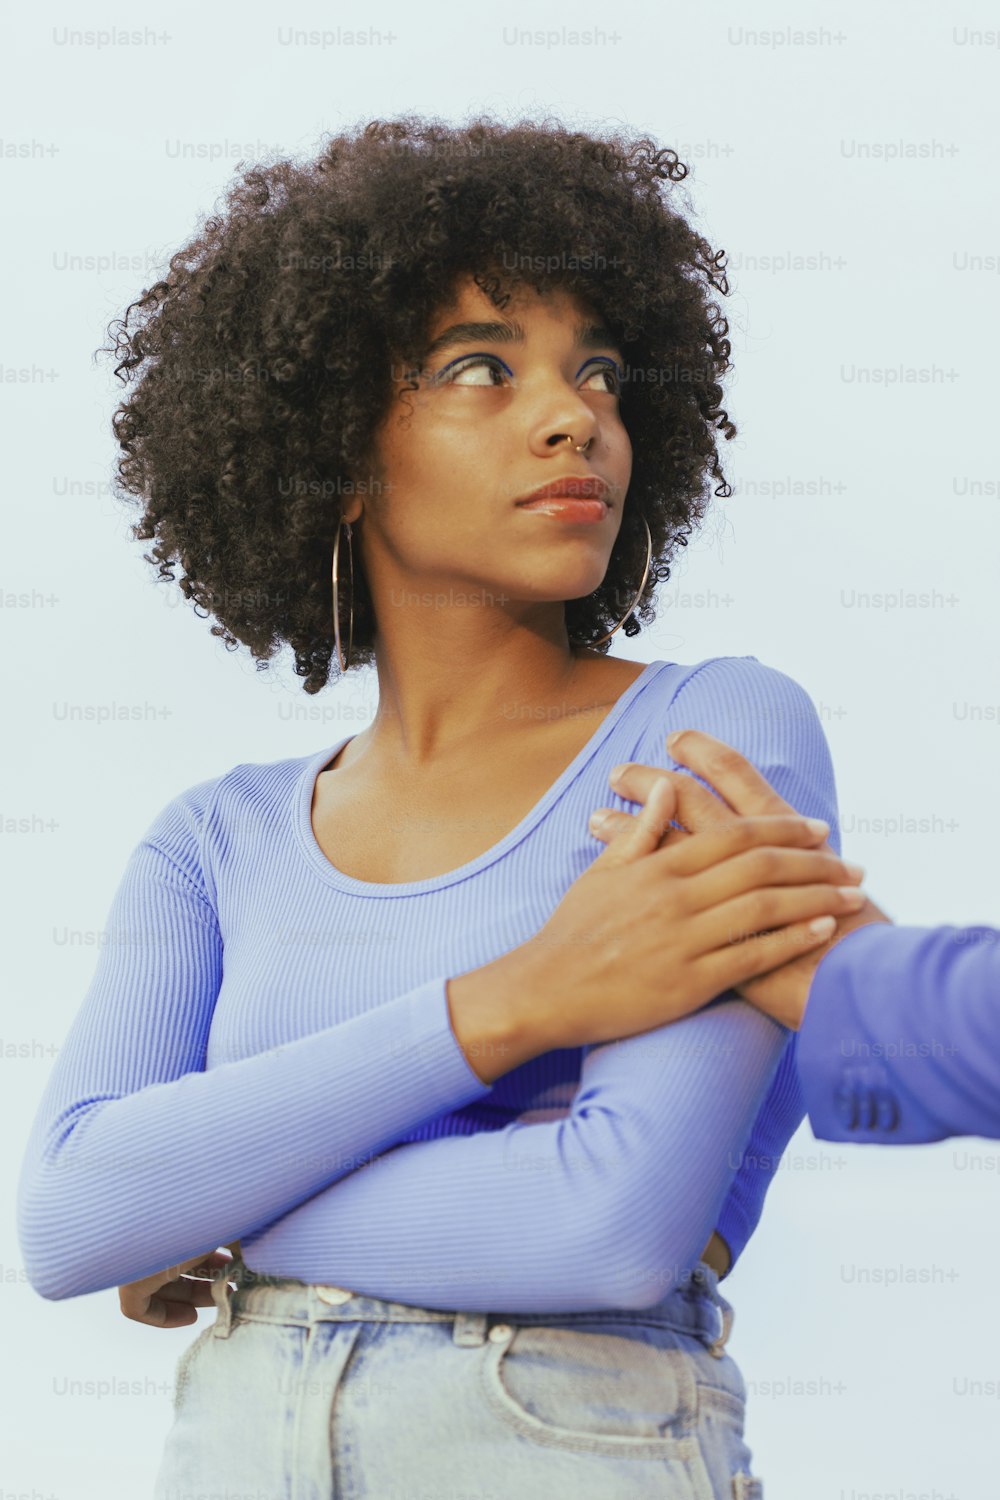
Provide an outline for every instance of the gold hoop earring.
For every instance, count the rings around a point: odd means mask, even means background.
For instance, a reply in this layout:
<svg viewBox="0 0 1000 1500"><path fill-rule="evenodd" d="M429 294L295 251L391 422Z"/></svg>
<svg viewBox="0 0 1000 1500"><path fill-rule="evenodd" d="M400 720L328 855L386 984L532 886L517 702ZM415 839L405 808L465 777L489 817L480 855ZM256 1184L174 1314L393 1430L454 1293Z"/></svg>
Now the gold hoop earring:
<svg viewBox="0 0 1000 1500"><path fill-rule="evenodd" d="M595 641L588 641L570 640L570 645L590 647L598 645L609 639L622 626L632 613L644 590L650 570L652 545L650 529L645 517L641 516L646 531L647 541L646 560L642 580L638 590L625 614L612 630Z"/></svg>
<svg viewBox="0 0 1000 1500"><path fill-rule="evenodd" d="M350 653L353 636L353 589L354 585L353 564L353 547L351 525L340 517L333 552L332 565L333 617L335 642L341 673L347 673L350 661ZM345 662L341 649L341 638L339 616L339 599L338 572L341 526L346 526L347 532L350 572L350 616L347 659Z"/></svg>

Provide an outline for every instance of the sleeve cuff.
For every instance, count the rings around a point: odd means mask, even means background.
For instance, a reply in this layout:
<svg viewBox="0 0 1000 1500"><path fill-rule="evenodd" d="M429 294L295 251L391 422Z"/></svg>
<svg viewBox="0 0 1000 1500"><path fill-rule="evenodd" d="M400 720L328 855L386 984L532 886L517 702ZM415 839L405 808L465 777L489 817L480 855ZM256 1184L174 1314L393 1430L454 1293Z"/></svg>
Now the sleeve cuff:
<svg viewBox="0 0 1000 1500"><path fill-rule="evenodd" d="M414 990L408 997L408 1028L399 1045L413 1065L412 1083L414 1095L427 1097L432 1103L427 1115L447 1112L492 1093L493 1085L483 1081L470 1065L452 1028L448 1003L447 976L435 978ZM436 1098L440 1106L436 1111L433 1106Z"/></svg>

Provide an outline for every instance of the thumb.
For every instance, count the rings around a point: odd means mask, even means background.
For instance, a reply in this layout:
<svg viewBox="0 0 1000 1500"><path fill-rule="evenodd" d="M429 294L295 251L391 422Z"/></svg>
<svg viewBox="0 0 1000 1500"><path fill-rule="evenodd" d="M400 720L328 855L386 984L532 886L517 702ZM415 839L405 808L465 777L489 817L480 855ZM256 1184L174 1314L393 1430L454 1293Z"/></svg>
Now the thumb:
<svg viewBox="0 0 1000 1500"><path fill-rule="evenodd" d="M612 832L607 846L594 862L595 866L604 863L617 864L633 862L658 849L676 813L677 796L674 784L667 773L651 782L642 811L620 823L617 831Z"/></svg>

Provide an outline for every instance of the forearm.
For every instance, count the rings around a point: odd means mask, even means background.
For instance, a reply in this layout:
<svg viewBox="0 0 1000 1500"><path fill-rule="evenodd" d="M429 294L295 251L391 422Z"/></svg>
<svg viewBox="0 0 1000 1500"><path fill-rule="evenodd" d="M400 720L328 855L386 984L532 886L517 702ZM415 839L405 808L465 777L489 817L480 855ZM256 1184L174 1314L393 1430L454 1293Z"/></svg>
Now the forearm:
<svg viewBox="0 0 1000 1500"><path fill-rule="evenodd" d="M549 1015L547 988L527 950L519 947L494 961L448 981L446 989L452 1031L470 1067L487 1084L492 1085L496 1078L548 1051L567 1044L559 1035L558 1014Z"/></svg>
<svg viewBox="0 0 1000 1500"><path fill-rule="evenodd" d="M186 1071L178 1078L124 1076L109 1089L99 1033L80 1026L65 1047L29 1140L18 1189L19 1235L33 1285L42 1295L58 1300L131 1282L269 1223L429 1119L482 1097L489 1091L466 1061L450 1028L444 980L435 980L384 1006L281 1047L206 1071ZM147 1187L153 1179L158 1190L150 1201ZM103 1087L81 1081L104 1076ZM137 1217L135 1203L149 1204Z"/></svg>
<svg viewBox="0 0 1000 1500"><path fill-rule="evenodd" d="M961 1133L1000 1138L1000 931L986 926L925 928L877 924L848 933L821 961L814 976L798 1040L798 1057L804 1095L814 1133L821 1139L893 1143L934 1141Z"/></svg>
<svg viewBox="0 0 1000 1500"><path fill-rule="evenodd" d="M259 1271L333 1284L418 1305L489 1310L554 1311L648 1306L661 1299L701 1257L789 1034L744 1002L731 1000L653 1031L596 1048L585 1058L582 1081L566 1119L534 1123L514 1122L500 1130L403 1144L348 1176L242 1243L246 1263Z"/></svg>

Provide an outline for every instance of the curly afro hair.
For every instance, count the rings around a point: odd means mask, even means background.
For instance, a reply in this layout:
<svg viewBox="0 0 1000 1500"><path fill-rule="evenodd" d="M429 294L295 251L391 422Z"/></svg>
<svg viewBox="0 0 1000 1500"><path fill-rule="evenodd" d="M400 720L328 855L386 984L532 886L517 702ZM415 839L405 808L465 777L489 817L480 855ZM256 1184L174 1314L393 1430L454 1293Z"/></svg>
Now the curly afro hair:
<svg viewBox="0 0 1000 1500"><path fill-rule="evenodd" d="M715 252L667 200L668 188L688 175L676 152L619 130L599 137L548 120L507 124L482 116L459 126L408 116L367 122L327 140L319 156L303 166L287 160L246 169L225 192L225 212L200 220L198 235L169 259L169 271L107 328L118 379L138 382L111 419L118 446L116 496L145 508L132 536L157 543L146 559L169 581L179 561L183 595L219 622L211 630L231 649L246 644L260 669L287 643L307 694L327 684L335 654L330 563L342 495L362 492L373 467L375 434L399 388L392 376L394 358L417 370L433 317L451 300L458 278L471 274L499 308L522 283L544 292L557 284L594 306L620 343L626 367L619 409L633 448L632 476L619 533L603 583L591 596L565 603L568 635L582 645L612 630L633 598L647 558L644 516L652 536L653 560L645 589L622 630L631 637L654 618L653 591L670 575L669 560L709 505L710 474L729 495L716 446L716 428L730 440L738 430L719 403L731 349L726 322L709 289L728 295L724 251ZM354 570L352 666L372 664L377 621L361 567Z"/></svg>

